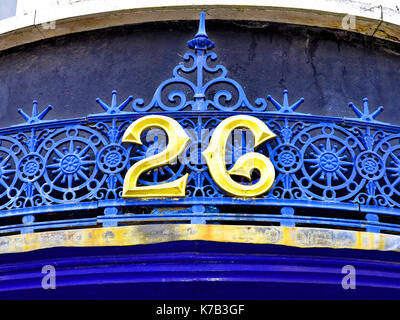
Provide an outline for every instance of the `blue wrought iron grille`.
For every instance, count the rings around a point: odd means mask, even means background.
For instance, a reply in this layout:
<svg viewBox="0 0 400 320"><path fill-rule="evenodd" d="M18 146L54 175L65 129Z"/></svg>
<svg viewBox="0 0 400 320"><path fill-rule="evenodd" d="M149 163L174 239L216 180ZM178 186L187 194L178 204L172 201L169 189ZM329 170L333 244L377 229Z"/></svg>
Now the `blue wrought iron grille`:
<svg viewBox="0 0 400 320"><path fill-rule="evenodd" d="M289 226L316 226L396 233L400 232L400 127L375 120L384 107L371 112L366 98L362 111L350 104L358 118L351 119L304 114L297 111L305 99L289 104L288 92L284 91L282 104L270 96L250 102L241 85L228 77L228 73L224 66L216 64L217 54L208 51L215 47L205 32L204 16L202 14L198 33L187 45L194 51L184 55L184 61L173 70L173 77L160 85L149 103L130 97L119 105L115 90L110 105L97 98L104 112L78 119L62 120L44 120L52 106L39 113L36 100L31 115L19 110L26 123L0 130L0 234L26 233L74 227L113 226L142 223L165 222L267 224ZM205 150L214 129L223 119L236 114L250 114L264 121L277 137L255 150L270 158L276 168L276 181L271 191L264 196L252 199L233 198L217 187L211 178L201 152ZM121 198L123 180L128 168L137 161L162 150L165 145L156 135L141 146L121 144L123 133L134 120L149 114L162 114L174 118L184 127L191 139L186 155L191 161L180 159L178 163L153 170L143 175L140 180L141 185L150 185L172 180L189 173L186 198L167 199L127 200ZM227 145L232 162L251 148L251 139L243 132L241 148L236 148L233 144ZM198 153L196 158L189 153Z"/></svg>

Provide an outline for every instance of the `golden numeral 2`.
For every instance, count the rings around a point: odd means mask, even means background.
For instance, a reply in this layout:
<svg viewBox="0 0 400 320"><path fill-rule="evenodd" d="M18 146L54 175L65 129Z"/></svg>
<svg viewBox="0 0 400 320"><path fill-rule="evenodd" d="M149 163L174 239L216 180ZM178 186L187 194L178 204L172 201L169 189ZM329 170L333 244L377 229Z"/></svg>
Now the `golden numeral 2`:
<svg viewBox="0 0 400 320"><path fill-rule="evenodd" d="M138 178L144 173L152 169L165 165L173 163L185 149L190 139L182 127L178 122L171 118L163 116L157 116L151 115L139 119L131 124L126 131L122 141L142 145L141 137L142 133L147 130L155 127L163 130L167 133L168 139L168 145L166 149L159 153L142 160L134 164L128 171L124 180L123 193L123 198L179 197L184 197L185 195L188 174L174 181L167 183L162 183L152 186L138 186Z"/></svg>

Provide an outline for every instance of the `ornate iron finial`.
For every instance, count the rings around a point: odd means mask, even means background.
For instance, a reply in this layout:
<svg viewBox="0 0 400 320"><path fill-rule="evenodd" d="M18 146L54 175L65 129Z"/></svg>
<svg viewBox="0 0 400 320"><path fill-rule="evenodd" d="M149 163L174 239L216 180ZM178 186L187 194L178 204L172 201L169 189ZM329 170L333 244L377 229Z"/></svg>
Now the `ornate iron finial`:
<svg viewBox="0 0 400 320"><path fill-rule="evenodd" d="M304 98L299 99L297 102L290 106L289 103L288 96L288 92L289 91L285 90L283 92L283 105L282 105L279 103L269 95L268 94L267 100L268 100L276 107L279 112L284 113L294 113L297 108L304 102Z"/></svg>
<svg viewBox="0 0 400 320"><path fill-rule="evenodd" d="M239 109L245 109L258 112L264 112L267 107L267 102L262 98L257 98L254 106L249 102L242 86L236 81L227 77L228 72L223 65L210 66L207 62L213 62L217 60L217 55L213 52L206 52L215 46L213 42L209 40L205 28L205 13L202 12L200 18L199 29L194 39L188 42L188 47L196 51L187 53L184 56L185 63L182 63L175 67L172 78L168 79L161 83L154 94L150 103L145 105L143 99L139 98L133 101L133 112L146 112L153 109L160 109L166 111L179 111L183 110L200 111L214 110L227 111L235 111ZM213 92L219 84L234 88L237 93L236 97L227 89L223 89ZM171 85L179 85L175 90L171 91ZM161 97L169 91L167 99ZM204 77L207 72L207 79ZM210 74L213 78L209 79Z"/></svg>
<svg viewBox="0 0 400 320"><path fill-rule="evenodd" d="M107 114L114 114L122 112L125 107L133 100L133 97L131 96L128 97L124 102L119 105L118 106L117 99L117 92L115 89L112 93L112 99L111 106L110 106L105 103L99 98L96 99L96 102L100 104L101 107L105 110Z"/></svg>
<svg viewBox="0 0 400 320"><path fill-rule="evenodd" d="M24 119L25 119L27 124L32 124L42 122L42 121L47 114L53 107L50 105L43 111L38 115L38 107L37 109L38 102L35 100L34 102L33 100L32 115L30 116L24 112L21 108L18 109L18 113L20 113Z"/></svg>
<svg viewBox="0 0 400 320"><path fill-rule="evenodd" d="M208 36L206 32L205 23L205 13L201 11L200 17L199 28L197 34L196 34L194 39L193 39L188 42L188 46L190 49L201 50L207 50L211 49L215 47L215 43L208 39Z"/></svg>
<svg viewBox="0 0 400 320"><path fill-rule="evenodd" d="M381 106L375 111L371 114L369 110L368 99L369 98L364 98L363 100L363 104L364 108L362 113L353 103L349 103L349 105L357 115L361 121L362 120L372 122L379 122L374 119L384 110L383 106Z"/></svg>

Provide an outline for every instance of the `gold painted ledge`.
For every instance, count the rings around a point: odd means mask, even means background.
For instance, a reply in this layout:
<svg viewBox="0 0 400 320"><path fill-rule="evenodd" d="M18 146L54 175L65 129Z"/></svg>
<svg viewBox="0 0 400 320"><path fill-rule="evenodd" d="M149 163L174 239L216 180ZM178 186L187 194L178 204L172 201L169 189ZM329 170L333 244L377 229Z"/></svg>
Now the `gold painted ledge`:
<svg viewBox="0 0 400 320"><path fill-rule="evenodd" d="M19 5L16 17L0 20L0 50L2 50L48 38L79 32L124 25L158 21L198 20L199 12L204 10L207 14L207 19L224 20L246 20L266 22L275 22L338 29L343 29L343 18L348 15L355 17L355 24L351 31L395 42L400 42L400 9L394 0L355 1L351 0L288 0L284 1L278 0L166 0L75 0L75 2L54 0L19 0Z"/></svg>
<svg viewBox="0 0 400 320"><path fill-rule="evenodd" d="M0 254L25 252L43 249L61 247L97 247L142 245L178 241L206 241L240 243L281 245L306 248L324 248L393 251L400 251L400 236L353 231L310 228L283 227L245 226L217 225L197 225L189 224L173 225L161 224L159 225L149 225L71 230L67 230L10 236L0 238Z"/></svg>

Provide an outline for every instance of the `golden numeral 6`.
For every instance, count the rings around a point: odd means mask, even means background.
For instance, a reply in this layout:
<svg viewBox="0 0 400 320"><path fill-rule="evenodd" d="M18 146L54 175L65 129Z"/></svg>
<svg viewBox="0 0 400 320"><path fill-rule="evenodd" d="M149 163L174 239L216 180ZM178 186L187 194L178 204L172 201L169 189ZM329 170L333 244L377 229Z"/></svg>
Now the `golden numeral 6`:
<svg viewBox="0 0 400 320"><path fill-rule="evenodd" d="M209 146L202 154L206 159L212 178L219 187L230 194L239 197L255 197L265 193L272 187L275 179L275 170L273 165L269 159L260 153L251 152L240 157L229 172L226 170L225 155L225 148L228 137L231 135L232 131L238 128L247 128L253 133L255 141L255 147L276 136L267 126L263 121L251 116L240 115L228 118L221 122L215 130L211 139ZM250 181L252 173L255 168L260 172L260 178L258 182L252 185L245 185L238 183L231 178L231 175L236 175L244 177Z"/></svg>
<svg viewBox="0 0 400 320"><path fill-rule="evenodd" d="M247 128L253 133L255 140L255 147L276 136L261 120L251 116L240 115L227 118L218 125L213 134L208 148L203 153L208 165L212 177L218 186L229 194L239 197L255 197L267 192L272 186L275 179L275 171L273 165L269 159L263 155L255 152L248 153L239 158L229 173L226 169L225 156L225 145L232 131L238 128ZM190 140L183 128L172 118L154 115L141 118L132 123L124 134L123 142L142 144L141 136L144 131L155 127L163 129L167 133L169 142L166 149L160 153L135 163L128 171L125 178L123 190L123 198L178 197L184 197L188 178L188 174L172 182L149 186L136 186L140 175L149 170L172 163L185 149ZM243 185L234 181L230 175L239 175L251 180L251 174L254 169L260 170L260 178L258 182L252 185Z"/></svg>

